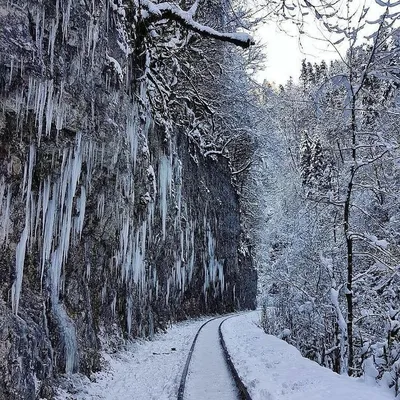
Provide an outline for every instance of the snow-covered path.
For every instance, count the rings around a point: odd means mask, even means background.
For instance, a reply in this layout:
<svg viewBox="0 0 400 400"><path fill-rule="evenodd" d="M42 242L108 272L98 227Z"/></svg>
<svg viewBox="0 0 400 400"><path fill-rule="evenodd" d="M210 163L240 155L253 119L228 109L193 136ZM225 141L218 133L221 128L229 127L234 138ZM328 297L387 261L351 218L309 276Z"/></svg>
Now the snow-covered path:
<svg viewBox="0 0 400 400"><path fill-rule="evenodd" d="M212 320L205 325L200 332L194 350L189 368L184 395L185 400L213 399L224 400L234 400L238 399L238 393L237 389L226 362L220 342L218 328L221 323L226 317Z"/></svg>
<svg viewBox="0 0 400 400"><path fill-rule="evenodd" d="M126 351L121 351L113 354L103 352L104 369L88 378L82 375L76 374L69 378L70 382L64 382L63 388L59 388L57 400L176 400L180 380L190 347L199 328L210 317L204 317L200 319L187 321L175 324L165 333L157 334L153 341L136 340L129 345Z"/></svg>

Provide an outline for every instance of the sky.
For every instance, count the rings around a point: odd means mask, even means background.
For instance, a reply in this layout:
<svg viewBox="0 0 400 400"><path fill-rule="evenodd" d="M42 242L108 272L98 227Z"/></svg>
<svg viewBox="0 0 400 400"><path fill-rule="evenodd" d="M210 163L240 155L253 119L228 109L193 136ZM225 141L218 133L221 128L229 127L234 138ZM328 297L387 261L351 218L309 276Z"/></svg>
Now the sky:
<svg viewBox="0 0 400 400"><path fill-rule="evenodd" d="M257 36L265 43L267 60L266 61L266 69L258 74L258 78L261 82L265 79L276 84L283 84L287 82L290 76L297 82L300 72L302 59L307 58L311 63L323 61L321 60L329 61L338 58L337 53L328 48L328 46L303 36L300 43L299 36L294 29L291 35L279 29L276 25L272 23L260 29Z"/></svg>
<svg viewBox="0 0 400 400"><path fill-rule="evenodd" d="M257 78L261 83L264 79L277 84L285 84L291 75L297 83L301 68L301 61L305 58L312 63L316 62L318 63L324 59L328 64L330 60L338 59L339 57L336 51L326 41L321 40L323 37L315 22L310 20L306 29L311 35L321 39L317 40L311 38L306 35L299 35L293 23L289 21L283 26L285 32L277 26L275 22L270 22L262 26L256 33L255 37L260 40L265 46L267 58L265 70L257 74ZM366 0L365 2L370 8L367 20L375 20L385 9L374 2L374 0ZM353 0L354 7L360 10L365 1L361 0ZM339 50L342 54L346 51L345 41L339 46ZM397 6L395 11L399 11L400 6Z"/></svg>

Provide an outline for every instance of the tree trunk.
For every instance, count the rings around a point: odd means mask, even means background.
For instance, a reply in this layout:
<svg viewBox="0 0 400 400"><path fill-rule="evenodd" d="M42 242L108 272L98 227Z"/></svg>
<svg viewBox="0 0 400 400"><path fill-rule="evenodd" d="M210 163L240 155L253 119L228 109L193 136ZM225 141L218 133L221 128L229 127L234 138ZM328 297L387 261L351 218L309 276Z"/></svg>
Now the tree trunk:
<svg viewBox="0 0 400 400"><path fill-rule="evenodd" d="M347 254L347 280L346 289L347 311L347 325L348 361L348 375L352 377L354 370L354 356L353 333L353 293L352 289L353 269L353 240L349 231L349 226L351 211L351 198L353 186L353 181L356 170L356 128L355 97L353 92L352 100L351 115L352 152L352 164L350 170L350 175L345 202L344 213L344 233L346 238Z"/></svg>

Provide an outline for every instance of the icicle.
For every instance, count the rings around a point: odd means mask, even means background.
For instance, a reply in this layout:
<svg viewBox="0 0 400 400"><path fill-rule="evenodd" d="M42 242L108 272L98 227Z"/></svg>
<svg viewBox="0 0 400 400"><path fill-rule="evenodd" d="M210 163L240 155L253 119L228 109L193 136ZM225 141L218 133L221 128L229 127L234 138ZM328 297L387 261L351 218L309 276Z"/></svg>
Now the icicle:
<svg viewBox="0 0 400 400"><path fill-rule="evenodd" d="M36 81L31 77L29 77L28 86L28 90L26 104L26 108L29 109L32 107L31 104L31 100L32 94L33 96L36 91ZM29 113L26 113L26 118L28 114Z"/></svg>
<svg viewBox="0 0 400 400"><path fill-rule="evenodd" d="M1 216L2 232L0 243L7 243L8 241L8 237L10 222L10 213L11 197L12 193L10 184L8 184L6 188L4 185L4 192L7 191L7 196L5 200L6 206L5 204L5 209ZM0 204L2 206L3 204L3 200ZM3 193L3 199L5 194L6 193Z"/></svg>
<svg viewBox="0 0 400 400"><path fill-rule="evenodd" d="M63 11L63 15L62 28L64 41L67 41L68 33L69 22L70 18L71 10L72 0L68 0L67 6L66 7Z"/></svg>
<svg viewBox="0 0 400 400"><path fill-rule="evenodd" d="M111 308L112 316L115 317L116 313L116 306L117 298L117 294L114 294L114 297L111 304Z"/></svg>
<svg viewBox="0 0 400 400"><path fill-rule="evenodd" d="M59 247L52 253L51 260L51 268L50 272L51 282L51 296L53 304L58 304L59 299L60 285L60 281L62 262L62 257L60 247Z"/></svg>
<svg viewBox="0 0 400 400"><path fill-rule="evenodd" d="M63 97L64 93L64 81L62 81L60 87L58 95L57 107L56 122L56 128L57 132L61 131L63 129L64 125L65 115L66 111L65 108L67 103L65 102Z"/></svg>
<svg viewBox="0 0 400 400"><path fill-rule="evenodd" d="M133 249L133 260L130 262L133 262L133 278L135 283L138 284L142 280L145 275L144 270L145 272L145 267L144 263L145 257L146 243L147 223L145 220L140 230L137 231L135 237L135 241ZM142 281L142 287L144 284Z"/></svg>
<svg viewBox="0 0 400 400"><path fill-rule="evenodd" d="M31 208L31 213L32 217L34 214L35 216L34 220L33 218L31 232L33 232L33 235L31 241L31 245L36 242L37 235L39 227L41 220L40 215L42 207L43 202L43 198L42 189L43 184L44 183L40 182L37 204L34 204L34 201L32 201ZM36 211L36 215L35 215L35 211Z"/></svg>
<svg viewBox="0 0 400 400"><path fill-rule="evenodd" d="M159 183L160 205L160 211L162 219L162 228L163 240L165 240L166 234L166 228L167 206L167 192L170 187L171 183L171 171L172 169L170 160L165 156L163 155L160 160L159 171Z"/></svg>
<svg viewBox="0 0 400 400"><path fill-rule="evenodd" d="M191 249L191 253L189 261L189 281L191 281L193 275L195 256L194 235L194 227L192 227L191 232L191 237L190 241Z"/></svg>
<svg viewBox="0 0 400 400"><path fill-rule="evenodd" d="M63 155L61 167L62 175L60 179L60 185L61 185L60 189L61 197L60 195L61 205L64 205L66 192L68 182L69 170L71 162L72 154L69 149L64 149L63 151Z"/></svg>
<svg viewBox="0 0 400 400"><path fill-rule="evenodd" d="M61 338L64 348L66 373L71 373L76 370L78 363L77 339L74 325L63 306L59 301L59 294L63 287L62 271L68 256L73 224L73 215L74 199L81 173L82 159L82 140L80 132L76 137L75 149L64 149L61 170L59 181L53 184L52 197L47 203L45 218L43 239L42 262L41 281L43 281L44 271L47 260L51 259L50 274L51 300L52 310L62 334ZM82 228L86 201L85 189L83 189L78 204L80 214L75 225L79 234ZM43 197L48 197L50 181L44 183L43 189L45 193ZM53 237L57 237L57 246L50 256L53 246Z"/></svg>
<svg viewBox="0 0 400 400"><path fill-rule="evenodd" d="M120 235L120 249L122 252L123 259L126 258L126 255L128 251L129 237L129 220L127 219L125 219L123 223L123 227L121 232Z"/></svg>
<svg viewBox="0 0 400 400"><path fill-rule="evenodd" d="M137 156L138 144L138 129L135 123L135 119L133 115L127 120L126 132L130 145L131 161L133 162L134 170L135 172Z"/></svg>
<svg viewBox="0 0 400 400"><path fill-rule="evenodd" d="M6 221L5 225L4 226L4 231L3 233L5 238L5 242L8 243L8 238L10 222L10 208L12 195L11 184L9 184L8 187L7 192L7 196L6 211L4 217L4 221Z"/></svg>
<svg viewBox="0 0 400 400"><path fill-rule="evenodd" d="M137 284L139 280L140 274L140 268L142 263L142 259L141 254L139 242L139 231L137 231L136 234L134 250L134 258L133 262L134 270L134 282Z"/></svg>
<svg viewBox="0 0 400 400"><path fill-rule="evenodd" d="M46 136L50 136L53 117L54 102L53 99L53 91L54 89L53 80L49 80L47 86L47 96L46 117Z"/></svg>
<svg viewBox="0 0 400 400"><path fill-rule="evenodd" d="M224 275L223 264L222 263L218 263L218 278L221 284L221 294L223 294L225 289L225 280Z"/></svg>
<svg viewBox="0 0 400 400"><path fill-rule="evenodd" d="M141 243L141 250L142 258L145 259L146 247L146 239L147 227L147 223L145 220L142 225Z"/></svg>
<svg viewBox="0 0 400 400"><path fill-rule="evenodd" d="M0 181L0 210L2 213L3 209L3 203L6 189L5 180L4 176L1 176Z"/></svg>
<svg viewBox="0 0 400 400"><path fill-rule="evenodd" d="M149 310L149 336L151 341L154 337L154 319L153 314L151 310Z"/></svg>
<svg viewBox="0 0 400 400"><path fill-rule="evenodd" d="M52 249L53 231L55 223L55 217L56 211L54 198L55 194L53 192L53 199L49 201L48 205L46 208L46 212L45 216L44 221L45 226L43 232L42 256L41 277L41 287L43 287L43 282L44 270L46 262L50 259L51 249Z"/></svg>
<svg viewBox="0 0 400 400"><path fill-rule="evenodd" d="M178 287L180 291L183 289L182 282L183 281L181 267L182 262L180 257L177 257L176 253L175 256L175 264L176 278L175 285L177 284Z"/></svg>
<svg viewBox="0 0 400 400"><path fill-rule="evenodd" d="M96 157L97 153L97 147L93 141L89 140L86 146L86 157L85 155L87 169L86 167L86 188L89 193L90 193L91 189L92 175L93 172L95 167L94 167L97 161Z"/></svg>
<svg viewBox="0 0 400 400"><path fill-rule="evenodd" d="M25 217L25 225L19 242L16 249L16 262L15 271L16 275L15 280L12 286L11 294L12 300L12 310L16 315L18 312L19 302L22 285L24 264L27 245L31 222L31 206L30 208L31 200L31 190L34 164L36 155L35 148L32 144L30 147L28 168L26 166L27 175L26 194Z"/></svg>
<svg viewBox="0 0 400 400"><path fill-rule="evenodd" d="M84 186L82 184L81 189L81 195L77 203L77 209L78 215L75 229L79 236L80 238L82 233L84 221L86 202L86 190Z"/></svg>
<svg viewBox="0 0 400 400"><path fill-rule="evenodd" d="M92 65L94 65L95 59L95 52L96 48L99 38L99 25L100 25L97 20L98 17L94 16L95 17L91 17L90 26L90 33L92 45L92 49L91 53Z"/></svg>
<svg viewBox="0 0 400 400"><path fill-rule="evenodd" d="M99 219L102 220L104 215L105 200L105 196L104 193L100 193L97 198L97 212L96 214Z"/></svg>
<svg viewBox="0 0 400 400"><path fill-rule="evenodd" d="M127 323L127 327L128 335L132 334L131 333L132 319L132 300L130 296L127 299L126 315Z"/></svg>
<svg viewBox="0 0 400 400"><path fill-rule="evenodd" d="M204 256L203 269L204 267L204 280L203 289L205 294L210 285L214 288L214 295L217 295L218 286L217 285L218 281L220 284L221 295L223 293L225 284L224 275L223 263L218 261L215 256L215 240L212 234L210 226L207 223L206 234L207 252Z"/></svg>
<svg viewBox="0 0 400 400"><path fill-rule="evenodd" d="M24 165L23 186L22 187L22 195L23 197L26 192L26 190L28 175L28 165L26 162Z"/></svg>
<svg viewBox="0 0 400 400"><path fill-rule="evenodd" d="M90 278L91 270L91 265L89 261L86 264L86 278L89 282Z"/></svg>
<svg viewBox="0 0 400 400"><path fill-rule="evenodd" d="M154 269L154 279L155 295L157 299L159 295L159 283L157 275L157 271L158 270Z"/></svg>
<svg viewBox="0 0 400 400"><path fill-rule="evenodd" d="M154 220L154 215L155 205L154 201L152 201L148 203L148 228L149 226L148 233L148 237L151 242L152 239L152 231Z"/></svg>
<svg viewBox="0 0 400 400"><path fill-rule="evenodd" d="M65 363L65 371L68 375L76 371L78 364L78 353L77 351L78 347L77 343L75 326L66 312L63 306L58 303L52 305L53 312L59 323L59 327L61 328L62 332L62 338L64 347Z"/></svg>
<svg viewBox="0 0 400 400"><path fill-rule="evenodd" d="M170 289L170 276L167 280L167 286L166 299L166 303L167 305L169 301Z"/></svg>
<svg viewBox="0 0 400 400"><path fill-rule="evenodd" d="M107 292L107 285L106 281L103 285L102 291L101 292L101 296L102 304L104 304L106 298Z"/></svg>
<svg viewBox="0 0 400 400"><path fill-rule="evenodd" d="M10 70L9 85L11 85L12 81L14 66L14 56L11 56L10 66Z"/></svg>
<svg viewBox="0 0 400 400"><path fill-rule="evenodd" d="M43 126L44 111L46 103L47 95L47 82L40 82L37 90L36 97L36 109L35 109L38 128L37 135L38 133L38 141L40 142Z"/></svg>
<svg viewBox="0 0 400 400"><path fill-rule="evenodd" d="M38 49L39 53L39 58L41 59L43 55L42 56L43 41L45 26L45 10L43 6L43 10L42 14L39 13L39 9L36 16L35 27L36 25L36 30L35 34L36 40L36 48Z"/></svg>
<svg viewBox="0 0 400 400"><path fill-rule="evenodd" d="M50 70L53 72L55 44L55 42L58 30L59 22L59 13L60 15L59 6L59 0L56 0L55 19L52 20L51 25L49 36L48 49L48 53L50 56Z"/></svg>
<svg viewBox="0 0 400 400"><path fill-rule="evenodd" d="M50 191L50 179L48 176L47 180L45 180L43 184L42 197L42 229L44 232L45 224L45 219L48 205L49 201Z"/></svg>
<svg viewBox="0 0 400 400"><path fill-rule="evenodd" d="M182 196L182 164L179 160L177 164L176 180L177 178L176 192L177 212L175 220L174 227L175 231L180 228L181 222L181 218Z"/></svg>
<svg viewBox="0 0 400 400"><path fill-rule="evenodd" d="M23 231L19 242L16 249L16 268L15 266L16 274L16 278L12 286L11 292L12 304L12 308L13 312L17 315L18 311L20 296L21 289L22 285L23 272L25 257L28 235L28 226L26 225Z"/></svg>

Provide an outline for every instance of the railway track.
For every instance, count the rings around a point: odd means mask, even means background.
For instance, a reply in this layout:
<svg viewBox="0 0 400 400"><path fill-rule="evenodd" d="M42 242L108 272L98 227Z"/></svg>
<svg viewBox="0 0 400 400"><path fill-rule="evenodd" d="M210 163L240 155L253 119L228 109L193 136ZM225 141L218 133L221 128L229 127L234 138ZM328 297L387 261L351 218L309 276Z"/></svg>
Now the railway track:
<svg viewBox="0 0 400 400"><path fill-rule="evenodd" d="M220 349L215 349L217 352L221 351L225 364L221 369L227 369L231 379L234 383L236 389L229 395L231 399L246 400L251 400L251 398L246 387L242 381L233 363L224 340L221 327L226 320L230 318L234 318L236 316L232 315L227 317L218 317L212 318L204 323L199 329L196 334L188 354L183 372L181 378L177 399L180 400L184 400L187 396L187 385L188 375L191 367L192 357L196 349L196 344L198 347L198 340L204 331L210 327L210 323L214 325L219 322L215 320L222 319L217 328L211 328L213 329L217 329L217 339L210 343L209 344L210 347L220 346ZM204 365L203 368L209 368L211 365ZM203 382L203 385L208 385L210 382ZM198 400L203 400L200 396Z"/></svg>

